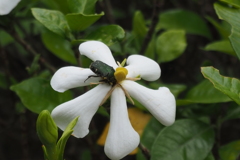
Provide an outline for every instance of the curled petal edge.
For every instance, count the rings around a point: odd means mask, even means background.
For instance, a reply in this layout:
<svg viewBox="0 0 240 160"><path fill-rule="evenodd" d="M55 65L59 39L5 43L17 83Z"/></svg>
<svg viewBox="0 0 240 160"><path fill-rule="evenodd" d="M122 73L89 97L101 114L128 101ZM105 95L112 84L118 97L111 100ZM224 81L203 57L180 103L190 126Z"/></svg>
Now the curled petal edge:
<svg viewBox="0 0 240 160"><path fill-rule="evenodd" d="M161 87L157 90L149 89L135 82L127 80L126 80L122 82L122 86L126 89L131 96L146 107L149 111L157 120L163 124L163 125L168 126L173 124L175 120L176 105L176 101L174 96L170 91L169 89L165 87Z"/></svg>
<svg viewBox="0 0 240 160"><path fill-rule="evenodd" d="M117 68L117 65L108 46L103 43L99 41L88 41L81 44L80 43L79 50L81 55L84 55L91 59L93 61L99 60L113 67L113 68Z"/></svg>
<svg viewBox="0 0 240 160"><path fill-rule="evenodd" d="M51 115L53 119L57 125L61 130L65 130L65 129L70 122L75 118L79 116L78 122L77 123L73 130L74 130L73 135L78 138L82 138L87 135L89 131L88 129L91 119L98 109L99 106L105 96L110 89L111 88L109 85L103 84L99 84L99 85L80 96L70 101L64 103L58 106L52 111Z"/></svg>
<svg viewBox="0 0 240 160"><path fill-rule="evenodd" d="M64 67L57 70L53 76L50 82L51 85L53 89L59 92L63 92L69 89L77 87L90 85L91 83L95 83L99 82L100 78L92 77L88 79L89 76L94 75L96 74L89 69L77 67L69 66L68 67Z"/></svg>
<svg viewBox="0 0 240 160"><path fill-rule="evenodd" d="M127 66L124 68L128 69L128 73L127 77L130 78L134 78L139 76L143 79L149 81L154 81L160 78L161 72L160 66L153 60L144 56L138 55L132 55L128 57L127 62Z"/></svg>

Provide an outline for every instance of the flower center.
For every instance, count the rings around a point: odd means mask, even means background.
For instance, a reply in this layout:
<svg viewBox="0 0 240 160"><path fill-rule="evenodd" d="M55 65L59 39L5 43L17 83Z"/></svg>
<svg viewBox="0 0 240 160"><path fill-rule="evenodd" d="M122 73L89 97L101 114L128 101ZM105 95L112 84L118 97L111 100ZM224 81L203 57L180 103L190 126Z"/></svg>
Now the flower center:
<svg viewBox="0 0 240 160"><path fill-rule="evenodd" d="M119 83L124 80L125 80L128 73L128 70L126 68L122 67L118 67L117 69L116 67L116 70L114 74L115 78L117 81Z"/></svg>

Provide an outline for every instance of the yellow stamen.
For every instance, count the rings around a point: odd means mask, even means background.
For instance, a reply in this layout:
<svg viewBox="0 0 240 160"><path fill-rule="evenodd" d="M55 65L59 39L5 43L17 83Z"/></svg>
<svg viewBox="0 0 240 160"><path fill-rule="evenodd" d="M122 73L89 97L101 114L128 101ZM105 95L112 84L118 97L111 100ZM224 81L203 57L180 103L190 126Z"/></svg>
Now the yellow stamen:
<svg viewBox="0 0 240 160"><path fill-rule="evenodd" d="M125 80L128 73L128 70L126 68L122 67L118 67L117 69L116 67L116 70L114 74L115 78L117 81L119 83L124 80Z"/></svg>

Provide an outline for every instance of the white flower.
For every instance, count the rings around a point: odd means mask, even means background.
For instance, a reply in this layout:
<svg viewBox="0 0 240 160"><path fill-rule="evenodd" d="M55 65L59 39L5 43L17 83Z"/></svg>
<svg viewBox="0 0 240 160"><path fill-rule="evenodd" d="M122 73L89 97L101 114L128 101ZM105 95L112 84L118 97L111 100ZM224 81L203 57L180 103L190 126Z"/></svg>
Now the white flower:
<svg viewBox="0 0 240 160"><path fill-rule="evenodd" d="M94 61L99 60L111 66L116 70L115 73L120 69L120 79L116 73L115 77L118 81L114 87L106 83L99 84L94 88L82 95L70 101L64 103L56 107L52 112L52 117L60 129L64 130L71 120L78 116L80 117L74 129L73 135L76 137L81 138L87 135L89 131L88 129L91 119L98 109L99 106L109 93L111 93L110 125L104 149L107 156L112 159L120 159L127 155L139 145L140 138L137 132L131 126L128 116L126 100L125 94L128 94L141 103L151 112L153 116L166 126L171 125L175 120L175 113L176 105L175 98L167 87L161 87L157 90L152 90L140 85L132 80L130 80L139 77L145 80L152 81L157 80L160 76L161 71L159 65L154 61L146 57L138 55L131 55L127 60L127 64L126 69L117 65L109 48L101 42L95 41L90 41L83 43L78 47L81 54L86 56ZM87 78L92 75L97 75L89 69L77 67L63 67L55 73L51 80L51 85L55 91L63 92L71 88L88 85L91 83L97 83L102 79L98 77L93 77ZM124 71L125 77L121 77Z"/></svg>
<svg viewBox="0 0 240 160"><path fill-rule="evenodd" d="M9 14L12 10L12 9L16 7L16 5L21 1L19 0L0 0L0 15L5 15Z"/></svg>

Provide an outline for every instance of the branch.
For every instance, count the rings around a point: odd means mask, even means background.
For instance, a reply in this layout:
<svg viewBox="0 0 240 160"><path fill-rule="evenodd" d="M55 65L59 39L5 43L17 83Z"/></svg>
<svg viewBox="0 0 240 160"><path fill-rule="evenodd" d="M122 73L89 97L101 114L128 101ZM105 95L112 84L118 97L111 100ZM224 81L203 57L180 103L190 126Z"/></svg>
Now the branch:
<svg viewBox="0 0 240 160"><path fill-rule="evenodd" d="M140 149L147 160L150 160L151 156L149 150L140 143L138 147L140 148L138 149Z"/></svg>
<svg viewBox="0 0 240 160"><path fill-rule="evenodd" d="M144 55L145 52L147 48L149 43L151 40L155 30L156 26L158 22L158 16L160 12L160 8L163 6L164 2L164 0L154 0L153 3L154 6L151 20L151 24L147 33L147 34L144 39L141 50L140 49L140 54L143 55Z"/></svg>
<svg viewBox="0 0 240 160"><path fill-rule="evenodd" d="M34 56L39 55L39 53L38 53L32 48L30 44L29 44L17 34L17 32L13 30L14 31L9 32L11 31L6 30L17 42L21 45L29 52ZM56 72L56 69L50 64L42 57L39 58L41 59L39 59L42 64L47 68L53 72Z"/></svg>

